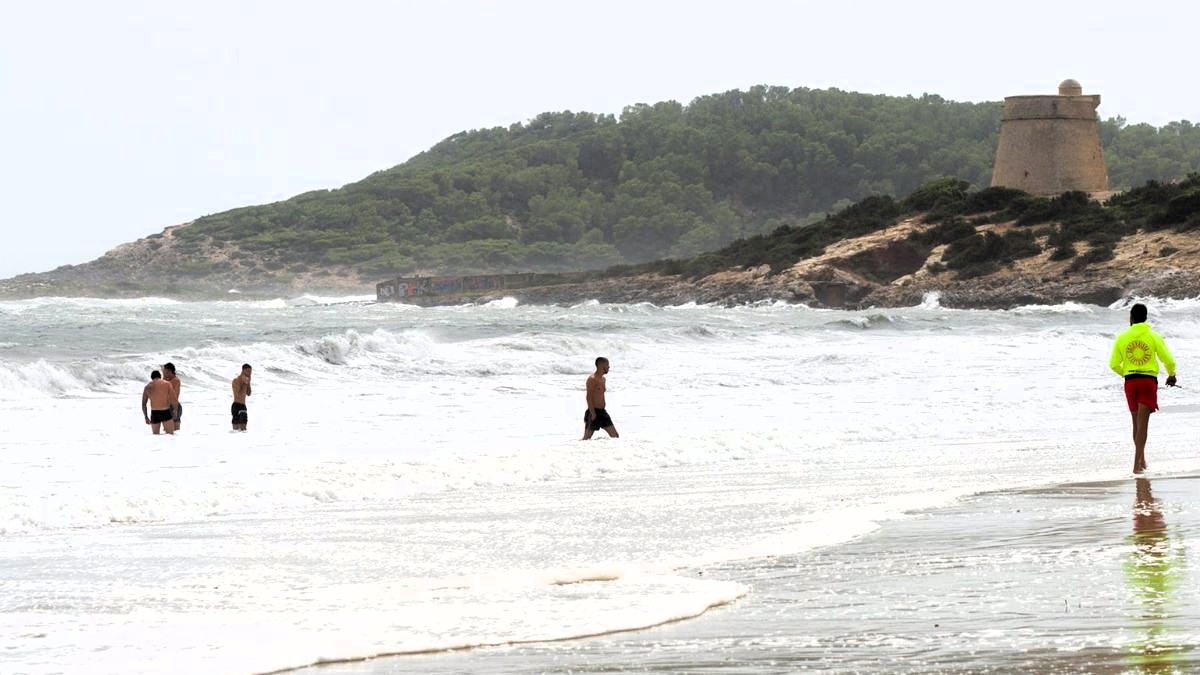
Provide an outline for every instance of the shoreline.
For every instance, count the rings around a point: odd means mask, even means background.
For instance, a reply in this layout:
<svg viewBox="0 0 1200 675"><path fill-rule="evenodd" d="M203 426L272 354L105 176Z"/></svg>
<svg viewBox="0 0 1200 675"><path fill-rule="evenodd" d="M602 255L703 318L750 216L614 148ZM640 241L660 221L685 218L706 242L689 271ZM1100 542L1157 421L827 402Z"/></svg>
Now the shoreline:
<svg viewBox="0 0 1200 675"><path fill-rule="evenodd" d="M1092 272L1069 278L1050 278L1004 272L976 279L955 280L909 277L885 285L847 274L821 275L820 279L799 278L789 273L773 274L766 267L722 272L698 279L688 279L678 275L644 274L635 276L602 278L576 283L404 298L400 303L427 307L485 303L511 297L526 305L569 306L593 300L608 304L650 303L661 306L695 303L733 307L765 302L781 302L823 308L854 310L919 306L929 293L937 293L943 307L959 309L1008 309L1029 305L1055 305L1071 302L1105 307L1130 297L1185 299L1200 297L1200 271L1157 268L1119 279ZM116 292L91 286L30 286L15 290L11 283L0 282L0 302L52 297L114 299L153 297L191 301L254 301L309 296L376 296L374 286L248 286L235 293L206 285L183 289L156 290L137 287Z"/></svg>
<svg viewBox="0 0 1200 675"><path fill-rule="evenodd" d="M349 666L316 666L295 671L315 675L379 675L405 672L448 673L563 673L651 669L666 672L774 672L804 670L844 672L1173 672L1200 664L1200 621L1193 618L1200 603L1195 565L1188 565L1188 541L1200 533L1200 471L1021 488L971 495L948 507L919 511L849 543L800 555L719 565L695 574L748 584L754 589L747 597L692 620L637 632L551 644L516 645L413 657L371 659Z"/></svg>
<svg viewBox="0 0 1200 675"><path fill-rule="evenodd" d="M722 275L691 281L676 277L656 275L601 280L581 283L454 295L405 298L404 303L427 307L493 302L508 297L529 305L569 306L594 300L607 304L627 304L648 303L660 306L675 306L690 303L735 307L767 302L780 302L829 309L861 310L875 308L899 308L920 306L930 294L936 294L942 307L957 309L1003 310L1032 305L1055 305L1074 303L1105 307L1132 297L1147 297L1176 300L1200 297L1200 274L1170 272L1121 281L1090 279L1074 282L1053 281L1021 276L948 283L916 283L905 285L848 286L845 303L822 301L821 293L812 282L790 280L782 276L769 276L762 270L751 270L732 275Z"/></svg>

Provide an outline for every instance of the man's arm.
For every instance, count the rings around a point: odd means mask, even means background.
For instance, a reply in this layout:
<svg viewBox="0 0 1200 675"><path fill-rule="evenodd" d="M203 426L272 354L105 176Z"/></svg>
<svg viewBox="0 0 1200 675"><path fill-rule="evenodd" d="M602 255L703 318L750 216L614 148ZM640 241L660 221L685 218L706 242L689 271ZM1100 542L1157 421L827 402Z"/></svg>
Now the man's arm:
<svg viewBox="0 0 1200 675"><path fill-rule="evenodd" d="M247 397L251 396L252 392L251 383L249 379L245 379L243 385L244 383L244 392Z"/></svg>
<svg viewBox="0 0 1200 675"><path fill-rule="evenodd" d="M1116 340L1113 347L1109 363L1110 369L1118 375L1124 377L1126 373L1123 371L1123 356L1119 347L1120 343Z"/></svg>
<svg viewBox="0 0 1200 675"><path fill-rule="evenodd" d="M1156 336L1158 344L1156 350L1159 359L1166 368L1169 377L1174 377L1176 373L1176 363L1164 340L1161 336Z"/></svg>
<svg viewBox="0 0 1200 675"><path fill-rule="evenodd" d="M595 413L594 396L597 384L594 378L589 378L586 385L586 399L588 411L588 418L590 420L595 418Z"/></svg>
<svg viewBox="0 0 1200 675"><path fill-rule="evenodd" d="M141 401L141 408L144 417L147 422L149 422L149 415L147 411L147 405L149 398L149 384L143 390Z"/></svg>

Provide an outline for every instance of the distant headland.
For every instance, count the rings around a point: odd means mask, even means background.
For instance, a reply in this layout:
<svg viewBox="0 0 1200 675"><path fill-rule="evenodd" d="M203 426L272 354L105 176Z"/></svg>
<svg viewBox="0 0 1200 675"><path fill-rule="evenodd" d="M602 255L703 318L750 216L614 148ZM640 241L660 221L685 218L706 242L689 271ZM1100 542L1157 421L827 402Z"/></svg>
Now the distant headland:
<svg viewBox="0 0 1200 675"><path fill-rule="evenodd" d="M524 124L458 133L405 163L339 189L306 193L282 202L212 214L119 247L92 262L0 281L0 296L61 295L223 297L231 287L252 295L315 291L360 291L383 279L422 279L555 273L556 284L527 283L520 289L477 288L415 301L434 302L511 290L531 301L568 301L588 298L740 302L766 298L829 304L906 304L927 289L942 290L945 301L980 305L1005 304L1004 297L1105 299L1152 282L1159 293L1193 293L1191 207L1200 161L1200 128L1184 120L1158 128L1096 117L1098 98L1067 79L1055 95L1014 96L1001 103L955 103L936 96L902 97L765 86L699 97L686 106L672 101L628 106L620 116L548 112ZM1105 206L1088 198L1115 195Z"/></svg>

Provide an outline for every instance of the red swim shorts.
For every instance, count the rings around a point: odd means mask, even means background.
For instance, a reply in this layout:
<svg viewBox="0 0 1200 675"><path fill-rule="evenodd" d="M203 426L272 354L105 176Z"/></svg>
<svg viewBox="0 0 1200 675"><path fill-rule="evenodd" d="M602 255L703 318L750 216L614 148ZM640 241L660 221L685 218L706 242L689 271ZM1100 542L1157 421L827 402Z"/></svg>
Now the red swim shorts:
<svg viewBox="0 0 1200 675"><path fill-rule="evenodd" d="M1158 386L1157 379L1146 377L1128 379L1124 380L1124 388L1127 401L1130 412L1137 412L1139 404L1145 404L1153 411L1158 411L1157 394Z"/></svg>

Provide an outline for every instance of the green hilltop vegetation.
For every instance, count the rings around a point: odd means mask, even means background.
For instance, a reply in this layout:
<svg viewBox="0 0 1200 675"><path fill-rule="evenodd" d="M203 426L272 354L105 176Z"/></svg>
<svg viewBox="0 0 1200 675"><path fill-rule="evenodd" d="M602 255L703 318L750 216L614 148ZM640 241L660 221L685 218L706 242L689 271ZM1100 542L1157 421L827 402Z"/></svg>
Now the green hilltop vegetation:
<svg viewBox="0 0 1200 675"><path fill-rule="evenodd" d="M928 256L936 245L947 245L936 271L953 270L957 279L969 279L997 272L1004 264L1043 253L1042 241L1051 251L1051 261L1072 260L1068 268L1074 272L1113 258L1115 246L1123 237L1142 231L1200 232L1200 173L1192 173L1182 180L1170 183L1151 181L1115 196L1102 205L1082 192L1070 192L1051 198L1031 196L1022 191L997 186L974 191L968 182L953 177L931 181L900 200L885 195L868 197L815 223L799 227L781 226L771 233L742 238L721 249L684 260L666 259L637 265L613 266L604 272L610 277L655 273L697 278L723 270L769 265L772 273L781 272L800 260L822 254L826 246L848 237L857 237L888 228L906 217L921 215L924 222L937 225L910 235L907 241ZM1001 234L976 229L983 224L1013 222L1017 226ZM1163 250L1157 255L1168 255L1175 250Z"/></svg>
<svg viewBox="0 0 1200 675"><path fill-rule="evenodd" d="M281 202L208 215L175 232L182 254L212 244L232 247L234 258L259 259L271 269L299 272L327 266L350 267L366 277L416 272L462 273L583 269L693 256L742 238L816 222L825 214L867 197L909 193L936 177L953 176L975 190L987 186L999 131L1000 103L956 103L934 96L894 97L812 89L759 86L696 98L687 106L673 101L629 106L618 116L567 112L545 113L524 124L458 133L406 162L338 189L309 192ZM1113 188L1177 179L1200 167L1200 127L1184 121L1158 128L1113 118L1100 126Z"/></svg>

